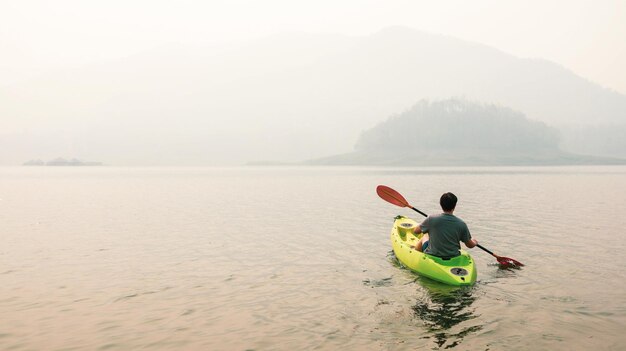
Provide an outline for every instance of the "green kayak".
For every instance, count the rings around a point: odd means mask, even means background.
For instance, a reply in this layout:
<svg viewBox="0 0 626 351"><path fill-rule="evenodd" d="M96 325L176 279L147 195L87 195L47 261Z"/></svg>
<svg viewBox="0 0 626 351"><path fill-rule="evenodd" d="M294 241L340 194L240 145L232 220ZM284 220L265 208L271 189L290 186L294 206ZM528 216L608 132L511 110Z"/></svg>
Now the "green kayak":
<svg viewBox="0 0 626 351"><path fill-rule="evenodd" d="M403 216L397 216L391 234L391 240L394 254L403 265L422 276L447 284L456 286L471 285L475 283L477 275L474 260L466 251L461 250L461 255L449 259L445 259L423 253L412 248L418 241L422 234L416 236L413 232L418 222Z"/></svg>

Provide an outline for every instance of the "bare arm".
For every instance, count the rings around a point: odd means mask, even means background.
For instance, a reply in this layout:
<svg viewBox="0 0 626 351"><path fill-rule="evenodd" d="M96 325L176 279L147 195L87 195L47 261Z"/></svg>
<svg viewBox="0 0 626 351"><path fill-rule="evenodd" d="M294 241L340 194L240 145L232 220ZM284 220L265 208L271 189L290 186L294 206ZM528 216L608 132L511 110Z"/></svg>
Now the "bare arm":
<svg viewBox="0 0 626 351"><path fill-rule="evenodd" d="M424 234L418 241L416 244L410 247L418 251L423 251L423 243L428 240L428 234ZM420 225L417 225L413 232L418 238L421 232L422 234L422 229Z"/></svg>
<svg viewBox="0 0 626 351"><path fill-rule="evenodd" d="M475 239L471 239L463 243L467 246L465 247L471 248L475 247L478 243L479 242Z"/></svg>

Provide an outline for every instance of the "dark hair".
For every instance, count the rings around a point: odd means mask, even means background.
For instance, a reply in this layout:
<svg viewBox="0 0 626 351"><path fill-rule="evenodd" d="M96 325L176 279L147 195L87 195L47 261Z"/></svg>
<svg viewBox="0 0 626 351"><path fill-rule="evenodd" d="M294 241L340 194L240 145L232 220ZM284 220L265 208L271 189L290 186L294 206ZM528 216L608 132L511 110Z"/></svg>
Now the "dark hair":
<svg viewBox="0 0 626 351"><path fill-rule="evenodd" d="M455 209L458 198L453 194L454 193L448 192L442 195L440 199L440 204L444 212L445 211L450 211Z"/></svg>

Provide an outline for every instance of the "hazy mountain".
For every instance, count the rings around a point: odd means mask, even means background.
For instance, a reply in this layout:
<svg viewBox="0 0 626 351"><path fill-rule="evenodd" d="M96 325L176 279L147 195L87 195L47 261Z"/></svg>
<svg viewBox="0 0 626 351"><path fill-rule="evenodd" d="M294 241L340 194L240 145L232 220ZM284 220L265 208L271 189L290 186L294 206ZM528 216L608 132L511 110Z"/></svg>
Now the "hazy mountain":
<svg viewBox="0 0 626 351"><path fill-rule="evenodd" d="M310 161L309 164L341 165L390 165L399 166L436 165L531 165L556 164L626 164L626 160L590 157L563 152L559 147L559 138L557 130L541 122L530 120L521 113L501 106L475 103L460 99L433 101L422 100L407 111L390 117L385 121L370 129L363 132L356 143L354 152Z"/></svg>
<svg viewBox="0 0 626 351"><path fill-rule="evenodd" d="M362 131L424 98L437 99L459 96L472 100L509 106L530 118L561 129L569 146L578 148L577 152L604 152L592 140L604 141L603 133L608 125L612 130L626 123L626 97L592 83L553 63L541 60L520 59L489 47L403 28L390 28L366 37L349 37L295 33L237 45L199 48L173 45L122 60L50 73L0 90L0 162L17 164L32 158L51 158L61 154L101 160L109 164L235 164L258 160L289 161L307 159L351 151ZM582 143L566 135L576 135L583 128L599 134ZM612 156L626 156L626 146L617 141Z"/></svg>

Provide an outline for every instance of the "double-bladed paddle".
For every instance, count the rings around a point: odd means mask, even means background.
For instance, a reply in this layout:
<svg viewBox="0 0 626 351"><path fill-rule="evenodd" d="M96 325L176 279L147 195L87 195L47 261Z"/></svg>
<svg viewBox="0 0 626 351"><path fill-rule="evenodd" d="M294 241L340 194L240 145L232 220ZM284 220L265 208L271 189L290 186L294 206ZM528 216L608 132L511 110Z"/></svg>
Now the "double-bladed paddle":
<svg viewBox="0 0 626 351"><path fill-rule="evenodd" d="M384 200L390 203L400 207L408 207L414 210L424 216L427 217L425 213L410 205L408 201L399 193L393 189L389 187L383 185L379 185L376 189L377 194ZM498 263L502 266L511 267L516 267L523 266L522 263L509 257L499 256L479 244L476 245L483 250L490 254L497 259Z"/></svg>

